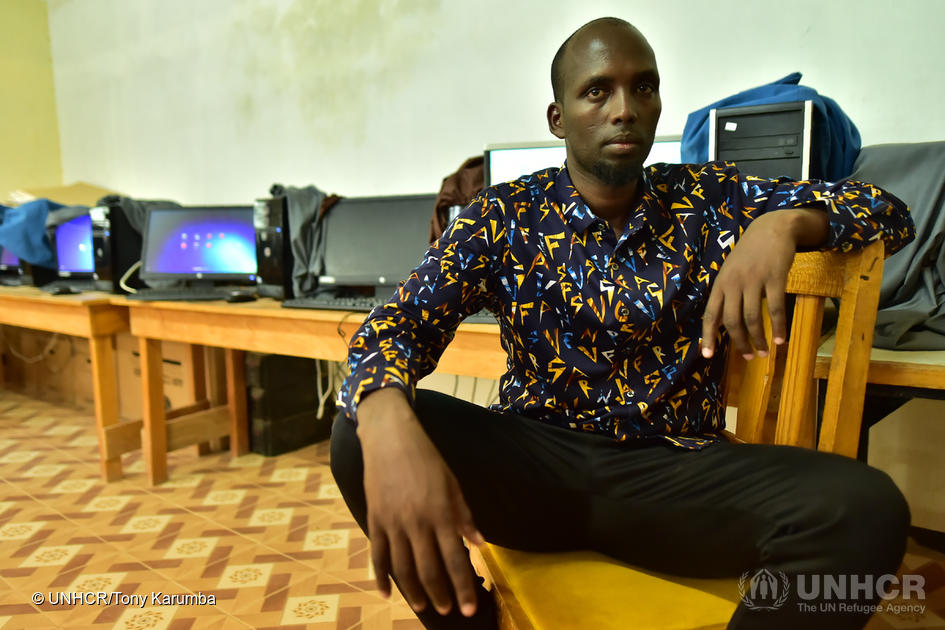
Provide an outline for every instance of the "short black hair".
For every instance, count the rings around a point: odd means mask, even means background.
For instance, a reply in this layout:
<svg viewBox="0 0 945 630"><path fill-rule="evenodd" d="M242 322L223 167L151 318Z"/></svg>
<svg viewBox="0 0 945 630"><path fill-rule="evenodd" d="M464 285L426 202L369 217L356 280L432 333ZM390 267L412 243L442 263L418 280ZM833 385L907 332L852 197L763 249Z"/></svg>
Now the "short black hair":
<svg viewBox="0 0 945 630"><path fill-rule="evenodd" d="M623 25L635 31L638 30L628 22L622 19L614 17L602 17L591 21L585 24L572 33L562 44L559 48L554 57L551 66L551 81L554 98L556 102L561 102L563 83L562 70L561 68L567 47L577 33L590 26L602 22Z"/></svg>

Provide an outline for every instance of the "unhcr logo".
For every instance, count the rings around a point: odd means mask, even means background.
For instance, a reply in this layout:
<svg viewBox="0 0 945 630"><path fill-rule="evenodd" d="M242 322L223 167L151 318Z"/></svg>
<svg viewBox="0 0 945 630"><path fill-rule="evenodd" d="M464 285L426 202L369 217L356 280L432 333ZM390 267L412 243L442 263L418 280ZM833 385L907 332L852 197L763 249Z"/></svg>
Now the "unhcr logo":
<svg viewBox="0 0 945 630"><path fill-rule="evenodd" d="M743 573L738 582L738 590L742 601L747 608L755 610L777 610L786 602L790 591L790 584L786 575L779 571L776 575L767 569L761 569L752 574L750 570Z"/></svg>

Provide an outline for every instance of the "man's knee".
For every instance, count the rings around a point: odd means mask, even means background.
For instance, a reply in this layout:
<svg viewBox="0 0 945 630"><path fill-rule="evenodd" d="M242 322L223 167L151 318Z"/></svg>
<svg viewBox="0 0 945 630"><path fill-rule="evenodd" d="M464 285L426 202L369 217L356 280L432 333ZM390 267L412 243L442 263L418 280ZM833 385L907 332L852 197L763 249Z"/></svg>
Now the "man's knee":
<svg viewBox="0 0 945 630"><path fill-rule="evenodd" d="M902 493L890 477L883 471L861 464L851 462L834 484L826 480L822 486L823 492L816 500L821 516L825 521L836 520L838 525L836 533L842 540L835 541L840 549L847 550L850 562L863 563L863 569L893 572L897 569L903 557L910 519L908 504Z"/></svg>

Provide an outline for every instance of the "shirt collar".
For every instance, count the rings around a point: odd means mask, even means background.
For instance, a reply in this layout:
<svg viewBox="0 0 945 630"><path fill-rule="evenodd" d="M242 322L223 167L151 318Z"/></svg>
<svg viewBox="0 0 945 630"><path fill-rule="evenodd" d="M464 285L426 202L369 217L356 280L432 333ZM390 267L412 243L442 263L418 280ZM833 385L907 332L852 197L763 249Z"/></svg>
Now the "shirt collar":
<svg viewBox="0 0 945 630"><path fill-rule="evenodd" d="M640 181L642 191L639 204L631 215L630 220L621 240L647 224L656 238L666 232L668 221L667 211L657 189L652 182L650 169L644 167ZM587 205L574 186L566 162L556 174L553 200L558 204L563 218L577 233L583 233L590 227L600 220Z"/></svg>

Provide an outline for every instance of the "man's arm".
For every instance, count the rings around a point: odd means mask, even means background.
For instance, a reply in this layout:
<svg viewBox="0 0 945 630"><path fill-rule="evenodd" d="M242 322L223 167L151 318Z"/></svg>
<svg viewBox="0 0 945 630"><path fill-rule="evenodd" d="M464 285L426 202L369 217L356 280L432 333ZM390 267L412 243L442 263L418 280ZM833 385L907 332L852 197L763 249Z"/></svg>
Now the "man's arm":
<svg viewBox="0 0 945 630"><path fill-rule="evenodd" d="M428 252L423 262L399 288L392 301L372 314L351 341L349 353L350 374L343 384L340 397L348 418L357 423L364 464L364 485L369 535L378 588L383 594L390 594L389 575L393 575L410 605L419 612L430 601L440 614L448 613L455 598L463 615L474 615L477 603L472 569L461 537L478 544L482 542L457 481L421 425L411 406L417 381L433 369L463 316L480 308L497 256L499 236L493 233L494 226L503 224L497 210L486 198L479 198L467 207Z"/></svg>
<svg viewBox="0 0 945 630"><path fill-rule="evenodd" d="M874 186L857 182L789 182L785 180L768 180L741 175L729 164L720 172L723 199L730 209L737 229L744 231L718 273L709 296L703 322L703 355L710 358L714 353L719 324L724 324L736 349L748 360L754 356L752 345L763 356L767 351L761 317L761 298L767 298L775 343L783 343L787 336L784 297L787 276L795 252L800 249L824 248L845 251L859 248L879 238L884 241L887 255L893 254L914 238L914 225L906 205L896 197Z"/></svg>
<svg viewBox="0 0 945 630"><path fill-rule="evenodd" d="M378 589L387 597L390 593L389 575L396 576L398 585L409 603L418 612L424 609L428 598L440 614L447 614L452 606L454 590L462 615L472 616L477 608L473 573L460 535L477 544L483 543L456 479L425 432L402 391L387 387L363 398L360 412L362 419L357 431L364 455L364 485L368 508L368 530Z"/></svg>

